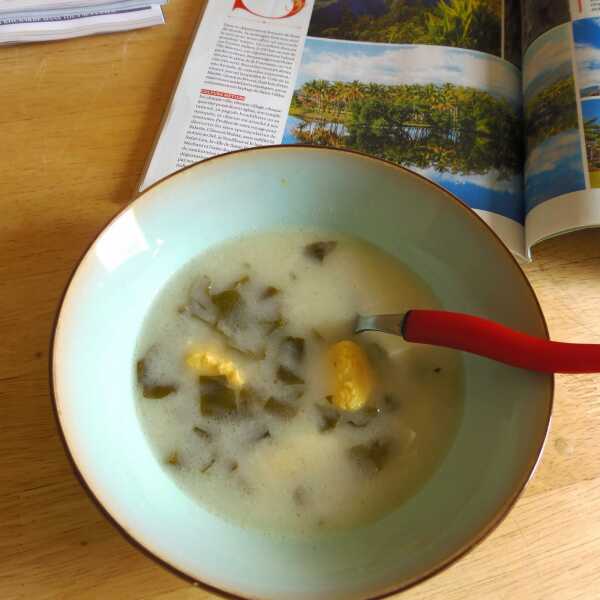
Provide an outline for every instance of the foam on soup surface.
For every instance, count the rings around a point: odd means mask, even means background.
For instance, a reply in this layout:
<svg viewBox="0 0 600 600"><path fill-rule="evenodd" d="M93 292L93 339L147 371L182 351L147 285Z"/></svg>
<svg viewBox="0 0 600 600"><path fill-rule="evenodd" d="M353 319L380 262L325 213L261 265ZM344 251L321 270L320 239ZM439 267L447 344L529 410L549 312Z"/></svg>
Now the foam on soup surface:
<svg viewBox="0 0 600 600"><path fill-rule="evenodd" d="M400 337L375 333L352 334L355 314L397 313L413 308L440 306L425 283L396 259L364 241L331 233L289 231L257 234L225 243L197 257L172 278L153 304L139 340L136 359L139 415L156 455L181 488L213 512L242 525L296 535L354 526L374 520L397 508L427 480L450 446L461 414L462 369L459 354L449 350L405 343Z"/></svg>

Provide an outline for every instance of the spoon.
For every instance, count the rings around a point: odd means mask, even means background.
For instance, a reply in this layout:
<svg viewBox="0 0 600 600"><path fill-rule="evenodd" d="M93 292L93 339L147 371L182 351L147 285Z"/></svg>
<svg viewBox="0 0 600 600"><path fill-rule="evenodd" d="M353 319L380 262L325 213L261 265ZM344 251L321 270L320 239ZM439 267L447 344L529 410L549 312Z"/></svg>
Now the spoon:
<svg viewBox="0 0 600 600"><path fill-rule="evenodd" d="M357 316L354 332L375 331L400 335L407 341L451 348L486 357L513 366L534 371L553 373L585 373L600 372L600 344L582 344L558 342L545 340L516 331L493 321L467 314L436 310L423 310L419 309L396 314Z"/></svg>

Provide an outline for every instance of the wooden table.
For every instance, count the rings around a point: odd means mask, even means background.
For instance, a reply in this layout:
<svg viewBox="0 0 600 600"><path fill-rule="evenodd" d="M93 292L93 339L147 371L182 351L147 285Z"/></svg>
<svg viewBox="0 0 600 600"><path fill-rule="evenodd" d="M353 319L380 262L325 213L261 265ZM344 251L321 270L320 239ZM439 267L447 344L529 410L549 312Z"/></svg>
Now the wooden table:
<svg viewBox="0 0 600 600"><path fill-rule="evenodd" d="M172 0L165 10L167 26L140 31L53 43L0 48L0 332L0 599L57 599L200 600L216 596L196 588L159 565L128 543L89 499L72 473L58 434L49 395L48 372L49 339L60 296L80 256L108 218L128 203L133 193L176 78L201 7L193 0ZM402 595L403 600L592 600L600 598L600 375L558 377L552 431L537 474L506 521L473 552L444 573ZM525 269L540 298L554 339L600 343L600 231L590 230L548 241L535 249L536 261Z"/></svg>

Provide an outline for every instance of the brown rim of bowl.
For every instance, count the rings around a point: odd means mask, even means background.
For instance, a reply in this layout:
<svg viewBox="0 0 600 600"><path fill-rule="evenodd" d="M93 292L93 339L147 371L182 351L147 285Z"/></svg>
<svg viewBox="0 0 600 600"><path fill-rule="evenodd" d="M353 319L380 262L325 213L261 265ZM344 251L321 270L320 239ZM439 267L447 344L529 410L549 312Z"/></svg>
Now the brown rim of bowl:
<svg viewBox="0 0 600 600"><path fill-rule="evenodd" d="M505 255L529 290L543 328L545 338L550 339L546 321L538 299L532 286L514 257L499 237L478 214L445 188L418 173L390 161L372 156L355 150L303 144L286 145L279 144L237 150L200 161L187 166L157 181L140 193L137 193L129 204L117 212L100 230L77 261L61 296L55 317L50 342L49 378L53 410L58 426L59 434L75 475L90 498L104 515L130 543L163 567L193 584L201 586L212 593L228 599L244 599L248 597L236 595L199 580L160 557L141 542L120 523L97 498L80 469L68 445L62 425L56 397L54 375L54 344L64 301L73 279L83 260L102 233L123 213L136 201L149 191L163 184L180 173L210 162L223 159L243 153L296 150L350 154L362 159L375 162L406 173L441 191L448 199L456 204L489 236ZM552 374L550 389L550 400L545 421L544 433L537 449L531 458L523 476L513 492L498 509L492 519L456 551L423 573L404 582L400 585L388 588L364 600L380 600L408 589L427 580L453 564L472 550L495 530L504 519L518 500L540 461L549 430L554 400L555 380Z"/></svg>

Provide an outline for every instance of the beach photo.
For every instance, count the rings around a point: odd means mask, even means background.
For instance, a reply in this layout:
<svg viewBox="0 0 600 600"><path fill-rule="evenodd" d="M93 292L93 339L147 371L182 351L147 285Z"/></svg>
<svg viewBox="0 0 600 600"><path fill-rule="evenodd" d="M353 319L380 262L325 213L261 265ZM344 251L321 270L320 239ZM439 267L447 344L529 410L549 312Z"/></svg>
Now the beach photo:
<svg viewBox="0 0 600 600"><path fill-rule="evenodd" d="M579 92L581 98L600 96L600 18L587 18L573 22L573 35L575 46L575 55Z"/></svg>
<svg viewBox="0 0 600 600"><path fill-rule="evenodd" d="M539 37L546 32L558 26L570 21L569 0L528 0L521 3L522 19L522 47L524 51Z"/></svg>
<svg viewBox="0 0 600 600"><path fill-rule="evenodd" d="M411 168L447 188L473 208L495 212L519 222L523 219L523 203L521 189L522 146L519 113L520 90L518 70L502 60L479 53L456 49L343 42L308 38L306 45L283 139L283 143L302 143L352 148Z"/></svg>
<svg viewBox="0 0 600 600"><path fill-rule="evenodd" d="M525 93L524 106L526 149L525 180L526 212L545 200L585 188L585 181L576 97L570 49L569 24L548 32L536 40L527 51L524 58L523 80Z"/></svg>
<svg viewBox="0 0 600 600"><path fill-rule="evenodd" d="M318 37L345 40L364 41L403 44L429 44L478 50L501 56L501 30L502 0L315 0L308 35Z"/></svg>
<svg viewBox="0 0 600 600"><path fill-rule="evenodd" d="M591 187L597 188L600 187L600 99L592 99L581 102L582 115L584 123L584 134L589 176Z"/></svg>

